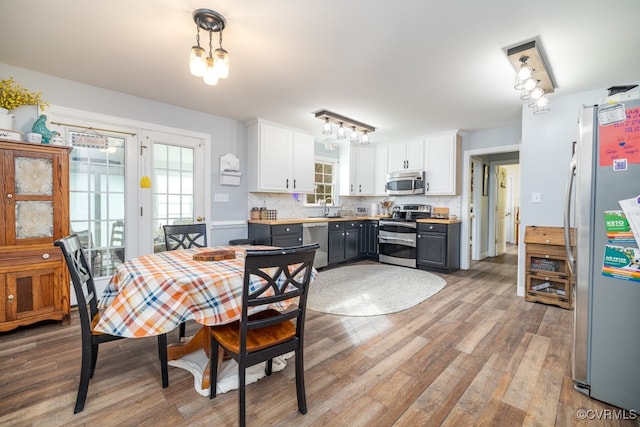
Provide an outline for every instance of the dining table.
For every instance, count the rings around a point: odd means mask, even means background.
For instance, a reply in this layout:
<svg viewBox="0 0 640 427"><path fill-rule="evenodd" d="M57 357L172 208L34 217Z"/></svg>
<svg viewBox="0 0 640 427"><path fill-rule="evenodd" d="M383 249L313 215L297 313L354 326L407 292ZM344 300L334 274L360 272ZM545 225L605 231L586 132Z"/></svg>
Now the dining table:
<svg viewBox="0 0 640 427"><path fill-rule="evenodd" d="M196 334L186 341L168 345L168 360L176 360L203 347L208 355L209 340L206 327L226 324L239 320L241 316L245 258L247 249L274 249L267 246L218 246L167 251L140 256L119 264L97 304L103 312L94 330L105 333L125 337L148 337L170 332L186 321L193 320L203 326ZM289 300L273 304L267 308L286 310L296 300ZM199 260L212 253L224 253L229 258L212 261ZM209 386L208 366L202 377L202 388L206 390ZM250 288L257 289L261 286L261 280L252 276ZM314 268L312 278L318 274Z"/></svg>

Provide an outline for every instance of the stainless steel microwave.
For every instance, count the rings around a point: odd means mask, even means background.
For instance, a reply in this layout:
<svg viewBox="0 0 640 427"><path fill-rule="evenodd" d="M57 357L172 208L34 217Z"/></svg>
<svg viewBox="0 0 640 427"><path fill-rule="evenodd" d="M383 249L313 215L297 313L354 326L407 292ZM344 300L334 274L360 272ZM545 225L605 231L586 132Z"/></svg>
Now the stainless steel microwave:
<svg viewBox="0 0 640 427"><path fill-rule="evenodd" d="M387 178L385 188L386 193L390 195L402 195L425 194L425 171L399 171L387 174Z"/></svg>

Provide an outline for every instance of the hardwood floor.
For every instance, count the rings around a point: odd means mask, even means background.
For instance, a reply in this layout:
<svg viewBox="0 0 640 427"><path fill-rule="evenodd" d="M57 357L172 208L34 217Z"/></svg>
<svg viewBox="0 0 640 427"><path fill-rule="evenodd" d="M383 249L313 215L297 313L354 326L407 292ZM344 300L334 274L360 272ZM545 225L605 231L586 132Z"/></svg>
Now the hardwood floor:
<svg viewBox="0 0 640 427"><path fill-rule="evenodd" d="M373 317L343 317L308 311L305 360L308 414L297 414L293 362L286 369L247 387L247 421L249 425L342 426L452 426L475 425L498 426L536 425L541 426L601 425L624 426L640 424L615 408L588 398L572 389L570 361L573 312L556 307L526 302L516 294L516 254L511 253L472 265L472 269L442 276L448 285L439 293L414 308L390 315ZM101 346L95 374L91 382L84 412L73 414L79 376L80 340L77 318L68 327L61 327L59 323L42 324L0 334L0 425L155 425L237 425L237 390L209 399L194 392L192 376L185 370L169 367L170 387L162 390L155 338L121 340ZM610 418L627 416L627 420L580 420L578 409L592 410L590 417L611 409ZM197 324L189 324L188 329L196 330ZM177 330L170 339L177 339Z"/></svg>

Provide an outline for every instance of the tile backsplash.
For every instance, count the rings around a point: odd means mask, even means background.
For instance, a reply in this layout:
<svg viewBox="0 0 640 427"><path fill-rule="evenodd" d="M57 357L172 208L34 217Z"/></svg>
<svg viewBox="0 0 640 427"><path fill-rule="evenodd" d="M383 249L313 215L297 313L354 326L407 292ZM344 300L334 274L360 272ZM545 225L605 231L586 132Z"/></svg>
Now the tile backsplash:
<svg viewBox="0 0 640 427"><path fill-rule="evenodd" d="M316 206L304 206L304 194L259 193L248 193L248 201L247 218L250 218L250 212L252 207L265 207L268 209L277 210L277 215L278 219L296 218L303 218L313 216L321 216L324 208ZM355 210L355 206L364 206L370 215L371 204L380 202L386 198L392 200L395 204L427 204L438 207L445 207L449 208L450 215L460 216L461 200L461 196L401 196L379 197L367 197L343 196L338 199L343 210ZM329 207L332 214L339 210L341 206Z"/></svg>

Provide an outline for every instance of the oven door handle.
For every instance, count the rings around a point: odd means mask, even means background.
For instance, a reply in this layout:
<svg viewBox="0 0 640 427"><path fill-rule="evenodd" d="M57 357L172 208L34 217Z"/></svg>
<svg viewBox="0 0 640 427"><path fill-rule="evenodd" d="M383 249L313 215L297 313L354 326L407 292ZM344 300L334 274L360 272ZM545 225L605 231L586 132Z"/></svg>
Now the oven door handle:
<svg viewBox="0 0 640 427"><path fill-rule="evenodd" d="M402 239L389 237L379 236L379 243L408 243L412 245L413 246L415 246L415 240L411 239Z"/></svg>

